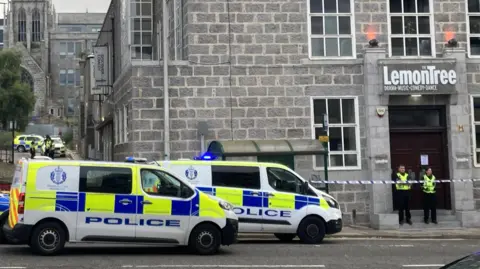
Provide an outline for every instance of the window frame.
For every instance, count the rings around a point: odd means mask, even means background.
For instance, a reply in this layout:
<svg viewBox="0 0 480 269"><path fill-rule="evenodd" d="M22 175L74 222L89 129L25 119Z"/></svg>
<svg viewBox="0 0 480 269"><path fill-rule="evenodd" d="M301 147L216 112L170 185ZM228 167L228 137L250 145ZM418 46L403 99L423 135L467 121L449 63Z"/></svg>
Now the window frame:
<svg viewBox="0 0 480 269"><path fill-rule="evenodd" d="M31 41L34 42L38 42L42 41L42 33L41 28L42 30L41 20L41 16L40 12L38 8L34 8L32 11L32 15L31 28L32 26L31 35Z"/></svg>
<svg viewBox="0 0 480 269"><path fill-rule="evenodd" d="M128 142L128 104L127 104L123 106L123 139L125 143Z"/></svg>
<svg viewBox="0 0 480 269"><path fill-rule="evenodd" d="M355 18L355 0L350 0L350 13L310 13L310 0L307 0L307 24L308 46L308 56L310 60L327 60L350 59L357 59L356 39ZM350 22L351 32L350 36L352 40L352 56L312 56L312 46L311 39L312 41L311 20L312 16L315 17L324 17L329 15L338 17L341 16L350 16ZM337 35L337 38L340 38L340 36L348 36L346 35ZM337 1L337 8L338 10L338 0L334 0ZM325 38L325 33L324 33L322 38ZM340 47L339 52L340 54ZM338 30L338 24L337 27Z"/></svg>
<svg viewBox="0 0 480 269"><path fill-rule="evenodd" d="M416 17L418 22L418 17L426 15L419 15L424 13L390 13L390 0L387 0L386 4L387 14L387 32L388 42L387 40L388 46L388 57L393 58L404 58L408 59L417 58L424 58L428 59L436 57L436 37L435 39L436 34L434 16L434 5L433 0L429 0L429 11L428 15L429 19L430 34L429 35L431 39L431 48L432 56L420 56L422 55L414 56L416 55L408 56L392 56L392 45L391 38L392 40L391 25L391 20L392 14L398 14L396 15L404 17L407 15ZM422 36L428 36L423 34L408 34L396 35L393 36L400 36L404 38L409 37L414 37L419 38ZM404 53L405 51L405 42L404 44ZM403 0L402 3L402 8L403 6ZM418 23L417 26L418 29Z"/></svg>
<svg viewBox="0 0 480 269"><path fill-rule="evenodd" d="M27 42L27 20L27 14L25 8L21 7L20 7L18 11L17 19L16 20L18 25L17 29L18 29L17 37L17 41L20 42Z"/></svg>
<svg viewBox="0 0 480 269"><path fill-rule="evenodd" d="M475 120L474 101L475 98L480 98L480 94L472 94L470 96L471 118L471 137L472 141L473 159L473 163L474 167L479 168L480 168L480 161L477 157L477 152L480 152L480 148L478 149L477 150L476 133L476 125L480 126L480 121L476 122Z"/></svg>
<svg viewBox="0 0 480 269"><path fill-rule="evenodd" d="M117 194L127 195L131 194L135 191L133 187L133 176L134 172L132 168L130 167L115 167L91 166L80 166L79 181L79 192L89 193L108 194L112 195ZM92 171L90 170L99 171L106 171L106 172L114 170L120 170L124 171L128 170L130 174L130 193L119 193L118 191L114 193L106 192L98 192L86 191L88 190L87 185L88 180L87 176L89 171ZM83 172L86 168L87 170L85 174L85 190L82 189Z"/></svg>
<svg viewBox="0 0 480 269"><path fill-rule="evenodd" d="M262 189L262 171L260 167L258 166L242 166L222 165L212 165L211 168L211 175L212 187L230 188L235 189L243 189L258 190ZM235 186L236 187L230 186L226 186L218 185L214 183L214 168L217 168L215 167L226 168L253 168L258 169L258 189L257 186L253 187Z"/></svg>
<svg viewBox="0 0 480 269"><path fill-rule="evenodd" d="M329 127L355 127L356 154L357 156L357 166L330 166L330 159L328 162L328 171L344 171L361 170L362 168L361 151L360 128L359 105L358 96L348 95L350 96L319 96L311 97L310 101L310 105L311 111L310 110L311 120L311 131L312 139L316 140L315 133L315 129L320 128L317 123L315 125L314 102L316 100L326 100L328 110L328 99L354 99L355 123L353 124L333 124L329 122ZM326 169L323 167L316 167L316 157L314 154L313 158L313 162L312 166L314 171L323 171ZM349 151L341 151L336 154L329 151L329 159L331 155L339 155L354 154L353 152ZM328 142L328 149L330 149L330 142ZM342 139L344 139L343 132L342 133Z"/></svg>
<svg viewBox="0 0 480 269"><path fill-rule="evenodd" d="M299 183L300 181L300 186L303 187L305 182L304 180L303 180L297 175L291 171L288 170L283 168L275 167L264 167L266 168L265 170L267 177L268 184L270 187L271 188L277 192L282 192L292 194L300 195L313 196L317 197L317 195L311 190L310 186L309 186L307 191L302 193L297 192L293 192L282 190L280 190L276 188L270 184L269 175L269 170L274 169L284 170L283 171L284 173L288 173L295 177L295 178Z"/></svg>
<svg viewBox="0 0 480 269"><path fill-rule="evenodd" d="M141 185L141 189L143 193L149 196L154 197L163 197L171 199L171 198L178 199L183 199L187 200L193 198L195 195L195 190L193 189L180 179L172 174L162 170L149 168L143 168L139 169L139 176ZM148 171L152 171L164 173L178 181L180 183L180 187L181 189L184 187L188 188L192 193L190 196L186 197L173 196L159 195L154 194L146 192L144 188L142 177L142 171L144 171L144 170Z"/></svg>
<svg viewBox="0 0 480 269"><path fill-rule="evenodd" d="M473 37L479 37L480 39L480 33L476 34L471 34L470 29L470 16L476 16L480 17L480 12L469 12L468 5L468 0L467 0L465 6L466 22L467 32L466 30L467 46L467 57L470 58L480 58L480 54L478 55L472 55L471 53L471 49L470 38ZM478 166L479 168L480 166L480 165Z"/></svg>
<svg viewBox="0 0 480 269"><path fill-rule="evenodd" d="M59 85L62 86L66 86L67 84L67 70L63 69L59 70ZM63 83L61 79L61 77L62 79L62 75L63 75L65 79Z"/></svg>
<svg viewBox="0 0 480 269"><path fill-rule="evenodd" d="M128 17L128 31L130 59L133 61L150 61L154 60L154 37L155 39L154 30L154 17L154 0L129 0L128 3L129 16ZM140 10L142 10L141 5L144 4L150 4L151 14L147 15L143 14L143 11L140 11L140 15L133 14L131 6L136 3L140 4ZM143 33L147 33L150 32L151 36L151 45L143 45ZM150 30L143 30L142 19L150 19ZM151 48L151 53L150 58L143 58L143 49L149 47ZM131 21L135 19L140 19L140 30L134 30L134 25ZM133 49L140 47L140 57L133 58ZM134 43L134 36L136 32L140 33L140 44Z"/></svg>

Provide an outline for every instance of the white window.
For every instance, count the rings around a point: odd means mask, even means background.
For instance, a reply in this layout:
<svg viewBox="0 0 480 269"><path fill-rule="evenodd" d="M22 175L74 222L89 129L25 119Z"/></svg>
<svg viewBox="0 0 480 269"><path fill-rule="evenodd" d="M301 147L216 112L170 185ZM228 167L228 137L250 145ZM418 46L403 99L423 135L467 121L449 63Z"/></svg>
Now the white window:
<svg viewBox="0 0 480 269"><path fill-rule="evenodd" d="M468 15L468 20L467 22L469 26L468 35L469 33L468 48L469 56L480 56L480 0L468 0L468 7L467 11Z"/></svg>
<svg viewBox="0 0 480 269"><path fill-rule="evenodd" d="M355 43L354 34L355 34L353 10L353 0L309 0L308 3L309 18L308 22L309 34L309 50L310 58L315 59L321 58L337 58L339 57L352 58L356 56Z"/></svg>
<svg viewBox="0 0 480 269"><path fill-rule="evenodd" d="M124 134L123 129L123 111L119 109L118 112L119 130L119 135L118 133L119 139L119 143L123 143Z"/></svg>
<svg viewBox="0 0 480 269"><path fill-rule="evenodd" d="M131 58L135 60L152 60L153 58L152 42L153 32L152 0L131 0L130 9L130 33L131 43Z"/></svg>
<svg viewBox="0 0 480 269"><path fill-rule="evenodd" d="M114 139L115 145L119 144L119 135L118 137L119 122L118 115L115 111L114 116Z"/></svg>
<svg viewBox="0 0 480 269"><path fill-rule="evenodd" d="M69 42L60 42L60 58L64 58L68 55L70 57L80 58L80 56L83 50L83 42L79 41L76 42L73 41Z"/></svg>
<svg viewBox="0 0 480 269"><path fill-rule="evenodd" d="M435 33L433 21L433 6L431 3L432 0L389 0L389 19L388 23L389 27L389 47L391 56L410 56L414 57L423 56L435 56L435 48L434 35Z"/></svg>
<svg viewBox="0 0 480 269"><path fill-rule="evenodd" d="M123 140L125 143L128 142L128 105L124 105L123 110L123 131L124 135L123 136Z"/></svg>
<svg viewBox="0 0 480 269"><path fill-rule="evenodd" d="M76 85L75 84L75 70L70 69L69 71L68 69L67 76L67 85L72 86Z"/></svg>
<svg viewBox="0 0 480 269"><path fill-rule="evenodd" d="M472 96L472 101L471 99L473 115L472 118L472 137L474 153L474 163L475 167L480 167L480 96Z"/></svg>
<svg viewBox="0 0 480 269"><path fill-rule="evenodd" d="M168 32L169 52L169 58L172 60L183 60L183 0L168 0L167 2L169 18Z"/></svg>
<svg viewBox="0 0 480 269"><path fill-rule="evenodd" d="M60 70L59 73L59 85L63 85L62 86L67 84L67 77L66 70Z"/></svg>
<svg viewBox="0 0 480 269"><path fill-rule="evenodd" d="M329 140L328 144L329 152L328 168L337 170L356 169L361 169L360 139L359 128L358 105L358 101L357 97L323 97L321 98L312 98L313 129L312 133L315 139L322 135L324 114L328 114L328 132ZM314 169L323 169L324 165L324 156L315 156L314 161Z"/></svg>

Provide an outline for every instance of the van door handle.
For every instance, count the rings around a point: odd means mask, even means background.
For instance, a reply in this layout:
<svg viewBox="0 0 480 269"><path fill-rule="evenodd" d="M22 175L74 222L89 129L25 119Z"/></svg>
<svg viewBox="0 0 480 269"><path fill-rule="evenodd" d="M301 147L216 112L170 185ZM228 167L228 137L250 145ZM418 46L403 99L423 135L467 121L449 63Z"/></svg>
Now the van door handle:
<svg viewBox="0 0 480 269"><path fill-rule="evenodd" d="M145 200L140 203L144 204L152 204L152 202L148 200Z"/></svg>
<svg viewBox="0 0 480 269"><path fill-rule="evenodd" d="M260 195L260 192L252 191L251 194L256 196Z"/></svg>
<svg viewBox="0 0 480 269"><path fill-rule="evenodd" d="M268 193L267 196L272 197L276 196L272 193Z"/></svg>
<svg viewBox="0 0 480 269"><path fill-rule="evenodd" d="M119 203L124 204L130 204L133 202L131 200L127 199L123 199L119 201Z"/></svg>

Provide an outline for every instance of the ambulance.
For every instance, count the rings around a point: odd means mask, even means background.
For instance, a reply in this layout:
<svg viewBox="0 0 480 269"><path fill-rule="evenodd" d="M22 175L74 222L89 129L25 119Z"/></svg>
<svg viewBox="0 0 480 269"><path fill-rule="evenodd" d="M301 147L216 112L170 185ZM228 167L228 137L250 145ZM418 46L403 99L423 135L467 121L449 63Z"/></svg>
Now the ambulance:
<svg viewBox="0 0 480 269"><path fill-rule="evenodd" d="M284 165L273 163L223 161L185 160L149 162L181 176L184 180L189 182L199 190L229 202L235 206L233 210L239 218L239 233L273 233L280 241L292 241L297 235L304 244L317 244L323 241L326 234L339 233L342 229L342 214L337 201L331 196L326 193L315 188L295 172Z"/></svg>
<svg viewBox="0 0 480 269"><path fill-rule="evenodd" d="M28 244L34 253L42 255L55 255L63 250L66 242L148 243L174 245L186 245L198 254L207 255L216 253L221 245L231 245L236 241L238 226L238 218L233 211L232 205L220 199L215 199L196 189L186 181L160 167L146 164L82 161L32 160L22 159L16 167L11 188L8 219L3 226L5 236L21 244ZM150 186L152 181L159 182L155 187Z"/></svg>

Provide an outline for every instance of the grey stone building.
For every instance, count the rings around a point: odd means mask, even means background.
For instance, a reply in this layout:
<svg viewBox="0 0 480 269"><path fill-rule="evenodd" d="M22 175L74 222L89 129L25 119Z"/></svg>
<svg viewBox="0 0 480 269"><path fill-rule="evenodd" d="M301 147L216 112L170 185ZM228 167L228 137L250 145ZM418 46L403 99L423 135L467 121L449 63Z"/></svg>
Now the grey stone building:
<svg viewBox="0 0 480 269"><path fill-rule="evenodd" d="M169 0L167 5L169 17L168 40L169 153L164 150L164 117L161 19L162 5L160 0L142 1L118 0L111 4L97 44L106 44L108 51L109 76L107 86L111 86L99 116L102 121L97 125L101 140L112 144L107 154L117 160L133 155L151 158L190 158L199 154L201 148L197 128L200 121L208 122L207 141L317 139L320 134L324 113L329 115L329 180L389 180L398 165L403 164L417 180L426 166L432 167L437 179L473 179L480 174L480 161L477 125L480 120L480 88L477 83L480 78L479 21L480 8L478 1L457 0L443 1L435 0L377 1L357 0L303 0L233 1ZM331 184L328 191L338 198L347 223L367 224L380 229L395 229L399 227L390 184ZM469 227L480 226L480 182L440 183L437 192L440 225ZM321 156L295 157L295 170L306 178L323 174L323 160ZM421 191L418 184L413 189L412 209L421 209ZM376 39L380 46L368 45L371 39Z"/></svg>
<svg viewBox="0 0 480 269"><path fill-rule="evenodd" d="M82 53L90 51L97 38L106 14L92 13L56 13L50 0L41 1L13 0L9 2L7 19L9 23L5 27L4 47L14 47L23 53L23 63L24 71L21 77L31 84L37 100L33 114L33 122L64 123L68 118L78 116L79 98L82 87L81 82L79 62Z"/></svg>

